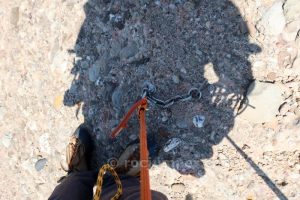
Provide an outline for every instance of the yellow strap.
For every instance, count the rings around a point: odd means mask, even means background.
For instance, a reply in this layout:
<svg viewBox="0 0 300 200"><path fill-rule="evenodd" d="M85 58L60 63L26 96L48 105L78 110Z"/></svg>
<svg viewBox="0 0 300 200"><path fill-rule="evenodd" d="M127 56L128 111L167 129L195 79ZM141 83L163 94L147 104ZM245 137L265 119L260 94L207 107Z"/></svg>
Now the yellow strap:
<svg viewBox="0 0 300 200"><path fill-rule="evenodd" d="M115 195L111 198L111 200L115 200L119 199L122 194L122 185L117 173L115 171L109 164L106 164L102 166L99 171L97 181L97 188L93 198L93 200L100 200L100 196L101 196L103 180L104 175L108 170L112 176L113 176L115 181L117 185L117 191Z"/></svg>

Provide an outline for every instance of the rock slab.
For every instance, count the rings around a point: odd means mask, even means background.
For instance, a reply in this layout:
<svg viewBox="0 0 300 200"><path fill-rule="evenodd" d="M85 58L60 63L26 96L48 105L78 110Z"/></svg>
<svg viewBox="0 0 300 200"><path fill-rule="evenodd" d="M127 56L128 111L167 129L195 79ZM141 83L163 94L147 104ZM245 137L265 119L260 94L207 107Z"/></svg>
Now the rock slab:
<svg viewBox="0 0 300 200"><path fill-rule="evenodd" d="M248 89L247 96L248 104L247 102L245 106L247 106L245 110L241 113L240 117L246 120L254 123L258 123L271 122L278 112L278 110L283 101L283 99L281 95L281 90L279 86L275 84L256 81L254 81L250 86Z"/></svg>
<svg viewBox="0 0 300 200"><path fill-rule="evenodd" d="M283 12L282 6L282 2L276 2L270 7L262 17L259 23L259 24L258 28L260 32L262 32L267 35L274 36L276 36L280 34L283 30L286 24L285 19Z"/></svg>
<svg viewBox="0 0 300 200"><path fill-rule="evenodd" d="M286 20L288 21L286 22L291 22L297 20L299 20L300 18L300 1L298 0L287 0L284 5L283 7Z"/></svg>

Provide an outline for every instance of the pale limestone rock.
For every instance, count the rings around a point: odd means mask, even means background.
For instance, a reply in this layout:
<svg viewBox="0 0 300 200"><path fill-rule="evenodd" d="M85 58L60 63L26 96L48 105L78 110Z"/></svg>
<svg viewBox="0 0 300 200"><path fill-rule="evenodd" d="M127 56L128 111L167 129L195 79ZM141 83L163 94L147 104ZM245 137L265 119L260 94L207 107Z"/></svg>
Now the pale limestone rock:
<svg viewBox="0 0 300 200"><path fill-rule="evenodd" d="M289 22L300 19L300 1L298 0L287 0L284 4L283 8L284 10L284 14L287 22Z"/></svg>
<svg viewBox="0 0 300 200"><path fill-rule="evenodd" d="M299 20L293 21L287 24L282 33L282 37L285 41L290 42L296 41L294 40L296 39L299 29L300 31L300 18Z"/></svg>
<svg viewBox="0 0 300 200"><path fill-rule="evenodd" d="M240 117L246 120L251 122L256 123L270 122L278 113L278 109L281 104L282 104L283 100L281 96L281 92L280 87L275 84L259 82L260 81L254 81L250 86L248 90L247 97L249 105L246 108L241 114Z"/></svg>
<svg viewBox="0 0 300 200"><path fill-rule="evenodd" d="M2 144L5 148L9 148L11 144L11 142L13 138L13 137L12 133L8 132L9 133L6 133L2 136L0 140Z"/></svg>
<svg viewBox="0 0 300 200"><path fill-rule="evenodd" d="M41 152L49 154L51 153L51 148L49 142L49 134L46 133L42 135L39 138L39 145Z"/></svg>
<svg viewBox="0 0 300 200"><path fill-rule="evenodd" d="M276 36L280 34L283 30L286 24L285 19L283 12L282 6L282 2L276 2L266 11L260 20L258 24L258 28L260 32L261 32L265 35Z"/></svg>
<svg viewBox="0 0 300 200"><path fill-rule="evenodd" d="M19 14L20 16L19 11L19 7L15 7L11 9L10 22L12 25L17 26L19 21Z"/></svg>
<svg viewBox="0 0 300 200"><path fill-rule="evenodd" d="M300 75L300 58L299 57L294 61L293 66L294 72L298 75Z"/></svg>

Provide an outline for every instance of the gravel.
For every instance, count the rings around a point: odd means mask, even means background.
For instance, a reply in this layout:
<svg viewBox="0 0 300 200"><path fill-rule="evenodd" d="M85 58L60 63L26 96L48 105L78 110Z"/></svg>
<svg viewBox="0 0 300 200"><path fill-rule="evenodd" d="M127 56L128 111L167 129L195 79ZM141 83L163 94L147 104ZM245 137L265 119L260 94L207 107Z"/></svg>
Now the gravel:
<svg viewBox="0 0 300 200"><path fill-rule="evenodd" d="M236 1L222 0L213 2L208 0L198 1L150 1L146 0L122 1L100 1L96 0L78 1L25 1L0 4L1 23L0 54L0 71L2 75L0 81L0 113L1 121L0 150L1 176L5 182L0 182L0 192L7 199L47 199L60 178L66 173L60 168L60 162L65 159L65 147L68 142L68 137L83 121L91 128L96 147L93 165L96 169L112 157L117 158L138 133L139 128L136 116L131 119L125 131L113 142L107 137L130 107L142 94L143 84L147 81L156 86L155 97L166 100L177 95L186 94L193 86L202 90L202 99L177 103L166 109L150 104L147 113L148 134L156 139L159 151L150 170L152 189L163 192L171 199L299 199L299 161L300 149L299 126L300 70L298 62L300 49L298 0L279 1L269 0ZM279 93L277 89L265 95L265 90L260 90L260 102L253 102L258 107L262 101L264 106L242 120L240 115L251 109L249 105L243 113L248 88L253 80L269 87L278 86L283 92ZM161 149L170 138L180 138L183 142L178 147L166 153ZM205 116L205 124L201 129L194 126L193 117L200 114ZM237 151L236 146L243 150L247 159ZM236 143L235 147L228 141L229 136ZM280 107L285 101L287 105L279 112ZM266 184L261 174L270 179ZM40 170L34 169L38 160Z"/></svg>

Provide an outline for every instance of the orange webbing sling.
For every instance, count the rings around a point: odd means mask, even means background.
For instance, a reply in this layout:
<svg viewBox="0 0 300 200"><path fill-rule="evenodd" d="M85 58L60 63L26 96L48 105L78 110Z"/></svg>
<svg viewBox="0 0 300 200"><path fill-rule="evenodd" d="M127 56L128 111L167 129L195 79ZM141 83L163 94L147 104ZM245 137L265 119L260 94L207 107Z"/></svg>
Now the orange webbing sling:
<svg viewBox="0 0 300 200"><path fill-rule="evenodd" d="M122 130L122 129L126 128L127 123L131 116L133 112L137 109L138 111L139 120L140 124L140 156L141 178L141 200L151 200L150 182L149 178L148 161L148 155L147 140L146 125L145 114L147 106L147 101L146 97L144 97L133 105L117 127L111 134L111 138L115 138Z"/></svg>

